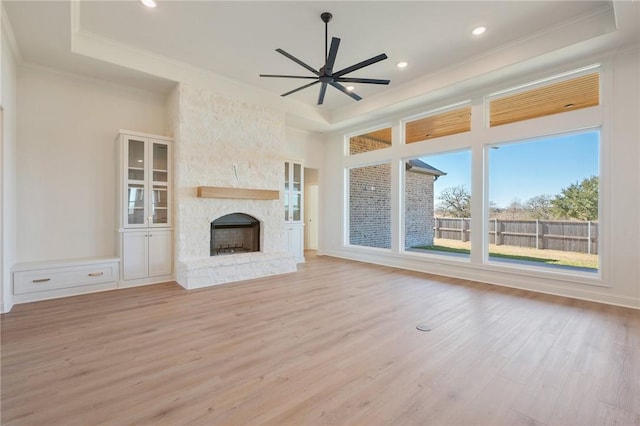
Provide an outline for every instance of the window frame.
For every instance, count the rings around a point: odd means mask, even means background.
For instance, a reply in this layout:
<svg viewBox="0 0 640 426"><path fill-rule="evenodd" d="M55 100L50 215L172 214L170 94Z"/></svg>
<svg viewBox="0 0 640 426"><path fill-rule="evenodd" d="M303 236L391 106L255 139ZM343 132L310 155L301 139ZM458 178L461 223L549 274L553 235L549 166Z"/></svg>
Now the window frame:
<svg viewBox="0 0 640 426"><path fill-rule="evenodd" d="M603 222L602 218L603 202L603 182L602 175L603 167L602 163L603 147L602 126L594 126L580 129L546 134L542 135L490 144L484 145L484 191L485 195L484 212L486 219L484 222L482 251L483 264L490 266L498 266L516 269L531 270L539 272L551 272L591 279L597 279L602 280L603 252ZM533 262L521 265L517 264L508 264L491 259L489 255L489 239L488 235L489 229L490 199L490 176L491 168L489 156L490 150L497 146L506 145L513 145L523 143L530 143L546 139L588 133L589 132L598 131L598 233L598 269L594 272L568 268L566 269L555 268L551 266L538 265Z"/></svg>
<svg viewBox="0 0 640 426"><path fill-rule="evenodd" d="M401 167L400 182L400 233L399 237L400 239L399 252L411 255L442 260L450 260L454 262L462 262L467 264L471 262L471 254L464 256L453 256L449 254L443 253L424 251L410 251L405 248L406 234L406 179L406 171L405 167ZM470 196L473 197L472 182L472 169L473 165L472 156L472 151L471 147L463 147L443 151L433 152L426 154L422 154L405 157L400 160L402 166L407 161L418 159L429 156L444 155L465 152L469 152L469 171L471 181L469 185ZM436 201L434 192L434 218ZM471 221L470 223L470 232L471 230ZM474 250L471 247L471 252Z"/></svg>
<svg viewBox="0 0 640 426"><path fill-rule="evenodd" d="M350 257L378 263L397 262L411 268L426 269L430 271L457 271L465 276L472 270L500 273L503 278L510 277L516 287L520 277L528 277L522 283L549 279L557 282L604 287L611 287L611 277L611 226L609 218L612 164L611 159L611 113L610 108L613 85L611 63L605 62L547 73L548 77L515 79L485 91L471 92L468 100L441 105L431 104L418 113L414 107L410 112L387 116L381 125L361 127L355 131L342 133L344 154L342 164L344 172L343 209L343 248L351 252ZM488 231L489 205L487 185L487 146L584 131L591 129L600 129L599 160L599 259L598 273L577 274L570 271L528 267L523 268L489 261L486 237ZM469 262L462 262L436 255L424 255L403 250L405 238L404 207L404 160L466 149L471 150L471 230L471 254ZM492 127L488 126L488 98L516 90L529 90L535 85L551 84L559 79L567 79L594 72L599 72L600 96L599 105ZM348 172L351 168L389 162L392 166L391 198L392 202L392 250L349 245ZM471 131L410 143L405 143L405 122L463 106L471 102ZM392 127L392 148L353 155L348 154L348 138L386 127ZM385 252L378 255L371 250ZM441 269L446 265L455 269ZM390 261L395 258L404 260Z"/></svg>

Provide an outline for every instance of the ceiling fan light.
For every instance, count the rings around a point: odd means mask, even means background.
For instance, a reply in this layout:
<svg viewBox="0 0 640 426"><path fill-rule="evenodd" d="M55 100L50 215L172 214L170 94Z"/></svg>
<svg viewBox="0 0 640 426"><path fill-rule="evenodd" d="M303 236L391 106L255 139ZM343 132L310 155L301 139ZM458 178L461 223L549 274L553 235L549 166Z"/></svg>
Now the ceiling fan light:
<svg viewBox="0 0 640 426"><path fill-rule="evenodd" d="M473 29L472 32L473 35L478 36L484 33L485 33L487 28L483 26L480 26Z"/></svg>
<svg viewBox="0 0 640 426"><path fill-rule="evenodd" d="M407 67L409 62L403 61L396 63L397 68L402 69Z"/></svg>
<svg viewBox="0 0 640 426"><path fill-rule="evenodd" d="M347 86L346 89L348 91L352 91L356 88L353 86Z"/></svg>
<svg viewBox="0 0 640 426"><path fill-rule="evenodd" d="M157 4L156 4L155 0L140 0L141 3L145 6L149 8L155 8Z"/></svg>

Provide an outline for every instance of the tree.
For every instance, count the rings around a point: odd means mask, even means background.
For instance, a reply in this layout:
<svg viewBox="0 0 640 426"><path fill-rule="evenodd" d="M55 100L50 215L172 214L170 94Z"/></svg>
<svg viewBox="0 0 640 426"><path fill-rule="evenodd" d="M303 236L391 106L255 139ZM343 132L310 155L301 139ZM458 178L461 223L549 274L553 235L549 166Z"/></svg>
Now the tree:
<svg viewBox="0 0 640 426"><path fill-rule="evenodd" d="M519 198L514 198L511 202L501 213L501 219L516 220L522 219L524 209L522 204Z"/></svg>
<svg viewBox="0 0 640 426"><path fill-rule="evenodd" d="M444 215L452 217L465 218L471 217L470 206L470 194L464 186L448 187L442 191L438 198L439 202L437 207L439 211L443 213Z"/></svg>
<svg viewBox="0 0 640 426"><path fill-rule="evenodd" d="M552 208L553 210L553 197L548 195L537 195L527 200L524 207L527 212L527 216L532 219L550 219L553 215Z"/></svg>
<svg viewBox="0 0 640 426"><path fill-rule="evenodd" d="M598 176L593 176L589 178L585 178L582 182L573 184L568 187L561 190L561 194L555 196L552 202L552 209L556 216L563 218L569 218L586 221L598 220Z"/></svg>

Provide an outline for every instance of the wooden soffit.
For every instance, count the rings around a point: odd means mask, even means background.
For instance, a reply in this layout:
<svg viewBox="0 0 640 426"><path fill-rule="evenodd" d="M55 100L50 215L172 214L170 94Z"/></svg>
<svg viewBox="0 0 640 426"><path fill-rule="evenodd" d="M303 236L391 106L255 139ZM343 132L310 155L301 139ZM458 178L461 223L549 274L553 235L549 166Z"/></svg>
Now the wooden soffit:
<svg viewBox="0 0 640 426"><path fill-rule="evenodd" d="M471 106L456 109L432 115L405 123L405 139L406 143L412 143L449 135L470 131L471 127Z"/></svg>
<svg viewBox="0 0 640 426"><path fill-rule="evenodd" d="M491 127L550 115L598 105L599 101L599 73L595 72L590 74L555 83L503 97L490 101L490 123Z"/></svg>

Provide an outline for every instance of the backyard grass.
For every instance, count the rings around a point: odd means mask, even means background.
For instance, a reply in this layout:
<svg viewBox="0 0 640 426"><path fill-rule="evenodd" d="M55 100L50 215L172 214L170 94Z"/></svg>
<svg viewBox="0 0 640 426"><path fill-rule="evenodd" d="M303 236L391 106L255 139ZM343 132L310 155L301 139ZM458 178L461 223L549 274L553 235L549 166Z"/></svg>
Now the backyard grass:
<svg viewBox="0 0 640 426"><path fill-rule="evenodd" d="M585 268L598 270L598 256L593 254L577 253L552 250L541 250L537 249L502 245L498 246L491 244L489 247L489 256L492 258L499 258L519 261L543 263L551 265L568 266L572 267ZM463 242L454 240L442 239L434 239L434 245L413 247L413 249L435 251L462 254L470 254L470 242Z"/></svg>

